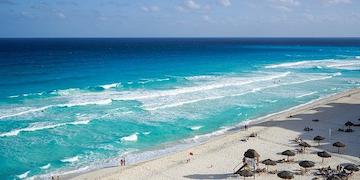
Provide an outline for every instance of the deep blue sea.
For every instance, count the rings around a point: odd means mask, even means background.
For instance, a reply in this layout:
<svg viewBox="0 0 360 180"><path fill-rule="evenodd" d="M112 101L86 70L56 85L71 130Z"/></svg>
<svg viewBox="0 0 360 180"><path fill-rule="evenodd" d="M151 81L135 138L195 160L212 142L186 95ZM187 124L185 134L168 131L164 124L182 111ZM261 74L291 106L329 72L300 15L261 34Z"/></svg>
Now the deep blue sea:
<svg viewBox="0 0 360 180"><path fill-rule="evenodd" d="M230 128L250 120L272 113L287 109L332 94L360 86L360 39L352 38L321 38L229 38L141 39L0 39L0 179L22 179L36 176L46 178L53 174L64 174L117 165L120 157L126 157L129 164L176 150L226 132Z"/></svg>

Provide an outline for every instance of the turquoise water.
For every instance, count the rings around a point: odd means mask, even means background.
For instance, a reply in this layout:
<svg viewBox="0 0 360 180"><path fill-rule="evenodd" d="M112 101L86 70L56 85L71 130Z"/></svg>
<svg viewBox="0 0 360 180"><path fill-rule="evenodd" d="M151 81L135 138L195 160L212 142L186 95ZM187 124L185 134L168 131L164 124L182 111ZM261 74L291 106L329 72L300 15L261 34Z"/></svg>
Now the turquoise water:
<svg viewBox="0 0 360 180"><path fill-rule="evenodd" d="M226 130L242 122L302 104L318 98L360 86L360 39L286 39L281 39L0 39L0 179L26 178L41 175L46 178L50 173L60 174L71 172L80 172L98 168L116 165L120 156L126 156L129 163L135 162L177 149L176 143L195 143L226 132ZM166 145L167 150L155 150Z"/></svg>

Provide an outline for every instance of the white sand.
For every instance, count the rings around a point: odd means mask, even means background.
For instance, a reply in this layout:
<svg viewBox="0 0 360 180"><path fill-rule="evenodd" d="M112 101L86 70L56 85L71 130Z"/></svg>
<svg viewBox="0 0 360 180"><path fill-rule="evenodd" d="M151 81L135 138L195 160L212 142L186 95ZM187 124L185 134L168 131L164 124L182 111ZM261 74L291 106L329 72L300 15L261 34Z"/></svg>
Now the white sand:
<svg viewBox="0 0 360 180"><path fill-rule="evenodd" d="M125 167L117 167L102 169L91 172L76 177L73 179L244 179L241 177L232 175L236 166L241 163L245 151L250 148L254 149L261 155L260 160L269 158L275 160L286 158L278 153L288 149L292 150L299 149L298 145L292 141L296 137L300 136L305 141L314 146L307 150L306 153L298 154L294 157L295 163L281 163L274 167L270 167L269 170L290 170L294 172L299 172L300 168L297 162L301 160L310 160L315 162L316 166L309 171L305 176L295 175L295 179L312 179L315 168L331 166L333 168L342 163L351 163L360 164L360 127L352 127L355 131L351 133L341 132L337 131L338 128L345 128L344 123L349 120L355 123L360 123L357 118L360 118L360 90L356 89L347 92L341 93L283 113L264 118L265 121L250 127L247 131L243 130L234 131L222 136L213 138L202 144L180 152L175 153L153 160ZM326 160L322 163L320 158L316 155L316 152L325 150L331 153L332 158ZM331 145L337 141L341 141L348 146L338 154L336 149ZM276 175L264 173L256 175L256 179L279 179ZM319 147L312 139L318 134L326 138ZM250 138L247 142L239 141L253 132L257 132L258 136L254 138ZM190 162L186 162L189 152L195 153ZM360 179L360 172L356 172L350 179ZM306 125L314 129L308 133L303 130ZM331 139L329 139L329 128L333 129ZM312 119L319 119L319 122L313 122ZM291 114L293 118L288 118ZM261 163L260 167L265 167Z"/></svg>

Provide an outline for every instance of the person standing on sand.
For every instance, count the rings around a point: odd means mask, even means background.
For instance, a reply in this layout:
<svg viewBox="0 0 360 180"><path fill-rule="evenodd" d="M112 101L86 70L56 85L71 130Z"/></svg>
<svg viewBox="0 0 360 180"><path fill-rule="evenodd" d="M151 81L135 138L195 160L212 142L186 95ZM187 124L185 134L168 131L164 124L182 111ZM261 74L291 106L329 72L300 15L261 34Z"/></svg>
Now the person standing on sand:
<svg viewBox="0 0 360 180"><path fill-rule="evenodd" d="M120 162L120 166L123 166L123 159L121 159Z"/></svg>

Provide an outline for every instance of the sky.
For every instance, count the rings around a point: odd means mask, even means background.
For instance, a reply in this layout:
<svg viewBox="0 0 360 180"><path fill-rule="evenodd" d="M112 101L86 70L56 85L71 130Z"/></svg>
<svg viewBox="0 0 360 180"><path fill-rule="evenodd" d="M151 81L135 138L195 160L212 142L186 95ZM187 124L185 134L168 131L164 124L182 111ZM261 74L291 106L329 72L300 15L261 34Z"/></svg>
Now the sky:
<svg viewBox="0 0 360 180"><path fill-rule="evenodd" d="M360 0L0 0L0 37L360 37Z"/></svg>

